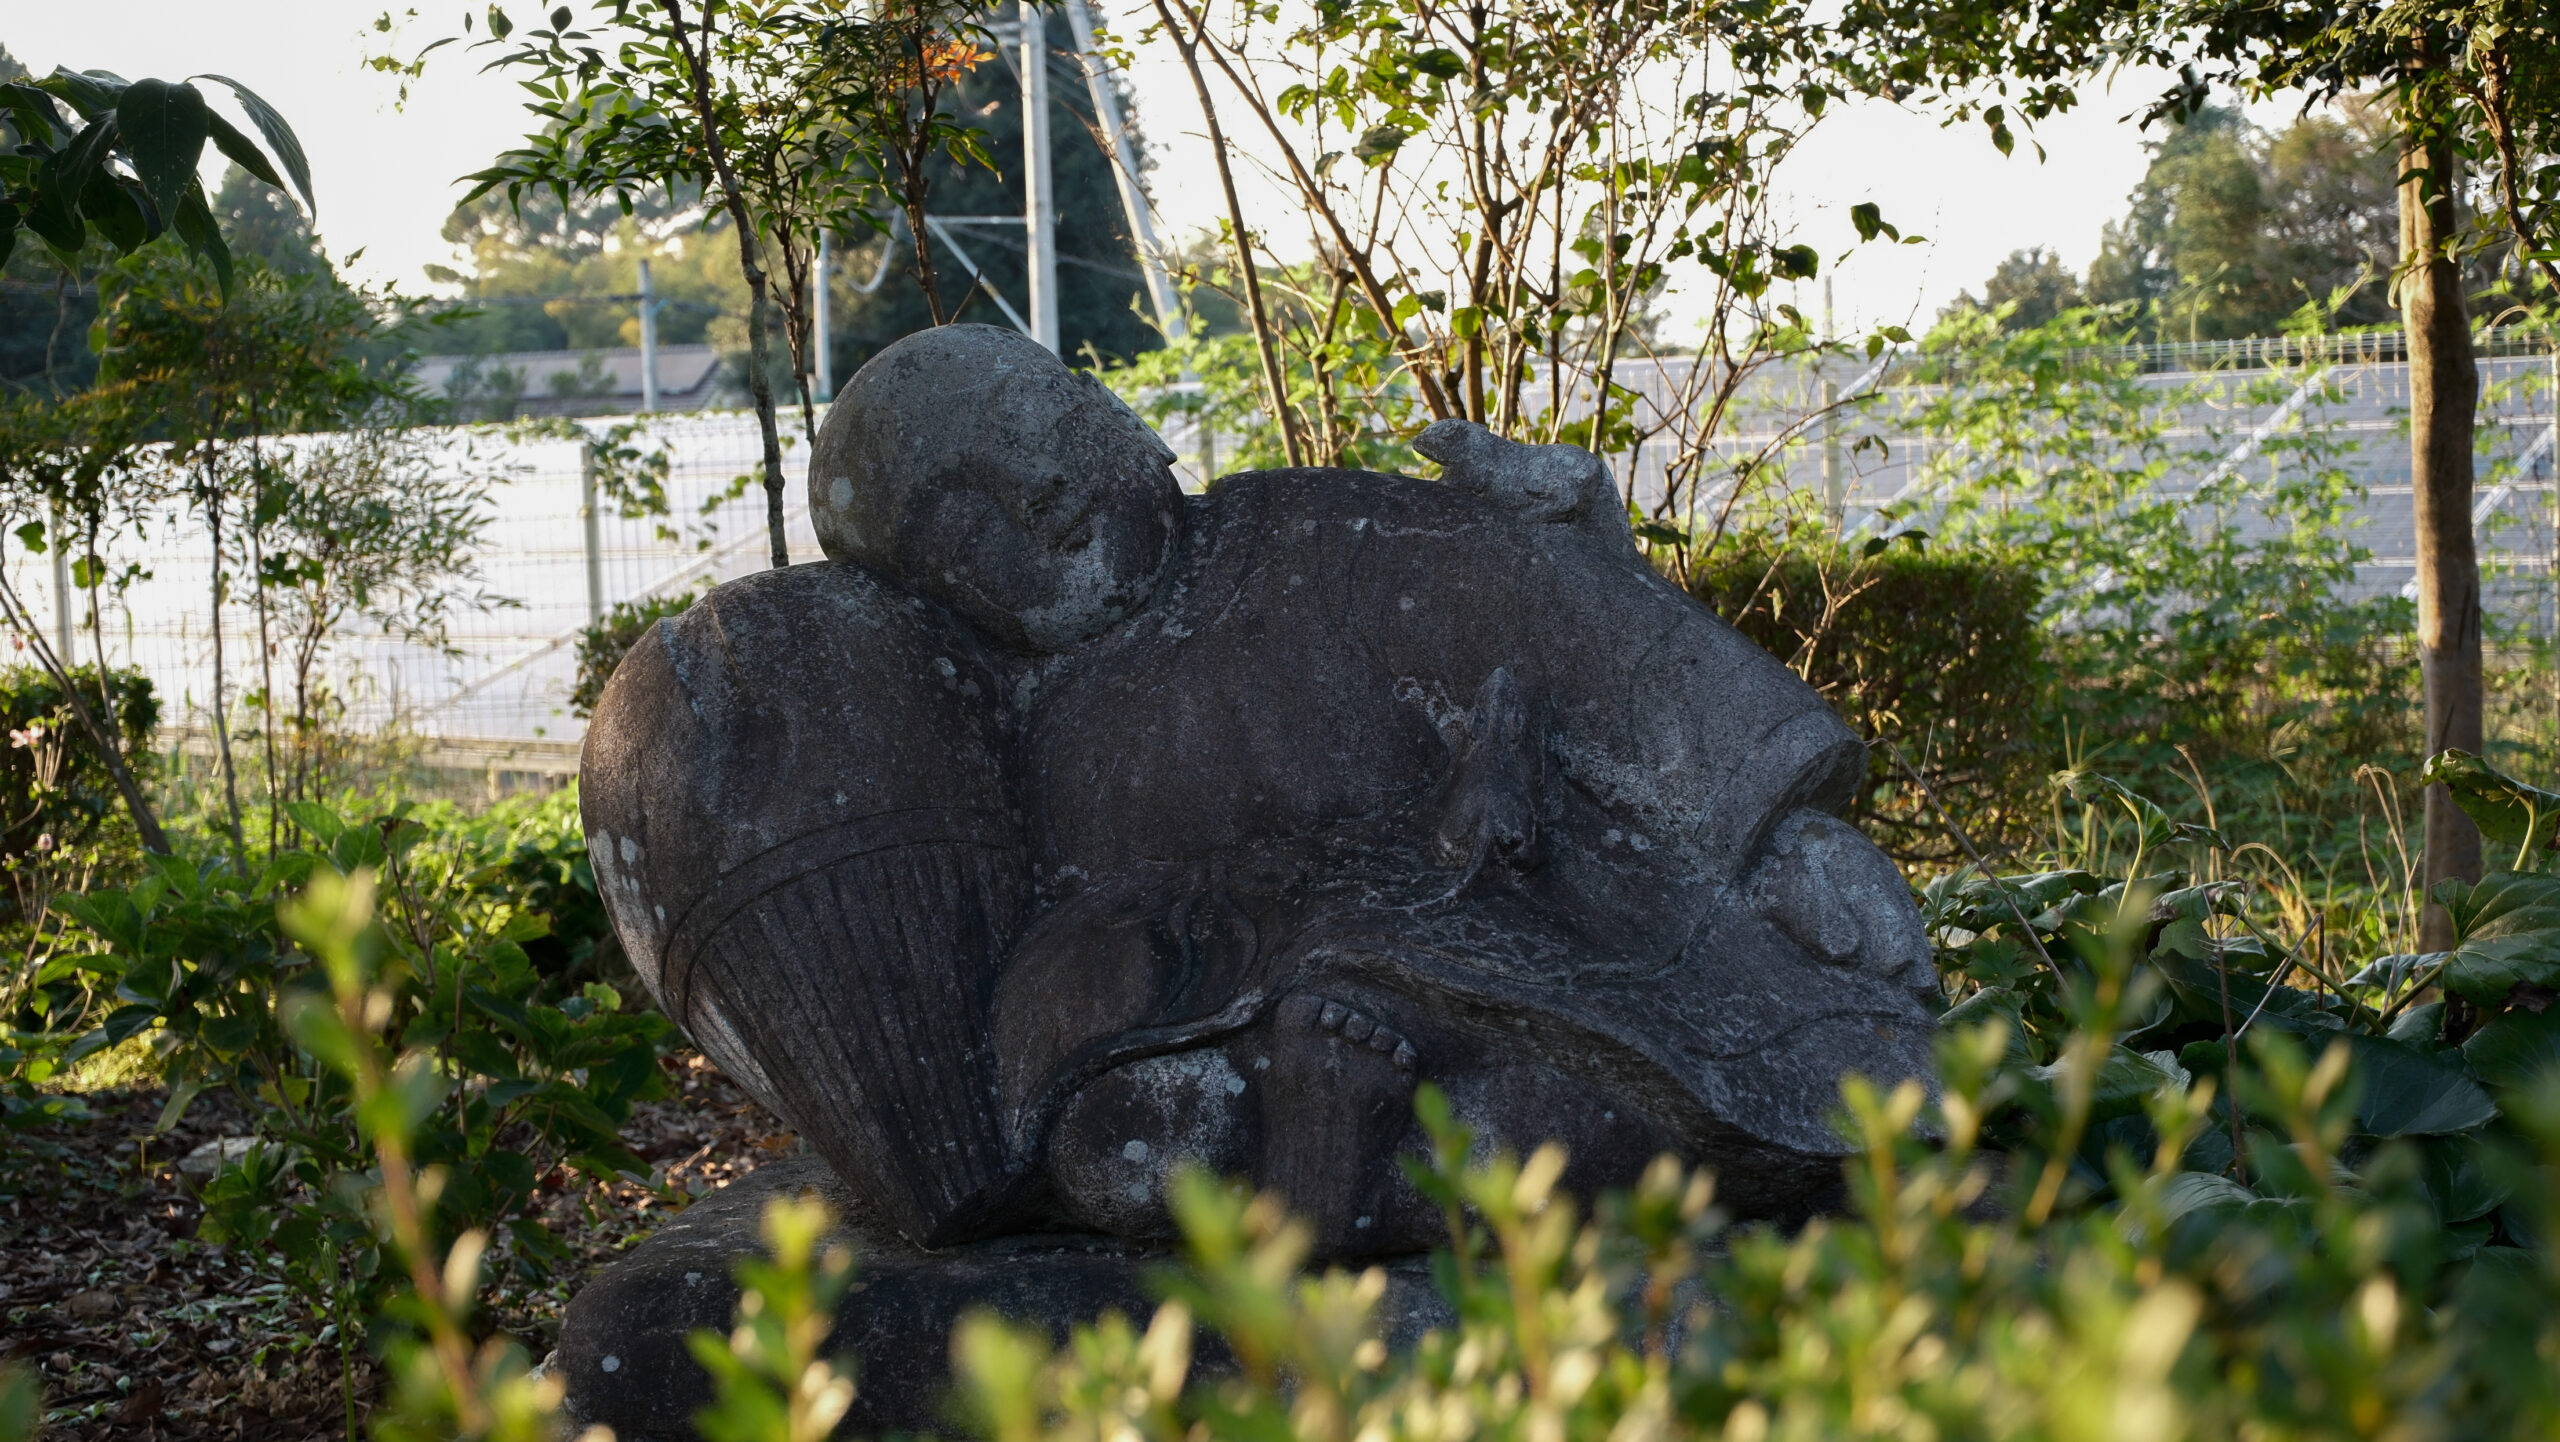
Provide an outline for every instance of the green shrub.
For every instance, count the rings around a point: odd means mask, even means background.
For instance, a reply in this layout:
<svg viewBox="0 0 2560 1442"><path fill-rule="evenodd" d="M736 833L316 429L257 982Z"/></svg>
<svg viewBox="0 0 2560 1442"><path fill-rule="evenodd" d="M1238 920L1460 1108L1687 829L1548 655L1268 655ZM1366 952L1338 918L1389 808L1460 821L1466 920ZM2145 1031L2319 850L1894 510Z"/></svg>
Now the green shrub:
<svg viewBox="0 0 2560 1442"><path fill-rule="evenodd" d="M624 655L658 620L684 613L696 597L689 592L670 596L650 596L612 606L601 620L583 630L576 647L577 673L570 699L571 713L582 718L589 716Z"/></svg>
<svg viewBox="0 0 2560 1442"><path fill-rule="evenodd" d="M371 981L370 1023L398 1063L409 1157L432 1178L424 1225L438 1244L475 1229L493 1237L491 1259L539 1282L566 1257L535 1207L538 1180L560 1166L599 1177L649 1174L617 1136L634 1101L663 1093L658 1061L675 1036L664 1019L601 981L580 980L570 951L534 952L554 939L553 906L584 928L593 896L582 853L559 837L562 802L483 820L429 811L430 827L405 808L352 822L315 803L286 803L306 846L281 850L251 877L213 856L148 857L135 884L58 899L59 933L24 1012L41 1026L19 1034L10 1084L22 1092L47 1071L133 1037L150 1042L170 1089L163 1128L208 1089L238 1095L261 1145L207 1183L201 1237L254 1250L351 1334L395 1287L361 1185L380 1115L360 1111L340 1061L293 1027L295 1013L325 999L328 978L279 920L280 907L319 875L378 874L382 905L355 940Z"/></svg>
<svg viewBox="0 0 2560 1442"><path fill-rule="evenodd" d="M124 808L107 766L55 680L38 666L22 665L0 669L0 724L5 724L9 745L0 754L0 866L10 866L41 851L66 851L88 846L117 825ZM110 693L127 758L146 773L160 708L152 681L137 670L112 671ZM78 668L70 676L94 716L98 714L100 691L95 668Z"/></svg>
<svg viewBox="0 0 2560 1442"><path fill-rule="evenodd" d="M1803 677L1864 737L1891 737L1985 844L2031 830L2043 813L2040 780L2047 769L2034 732L2049 685L2037 612L2043 593L2037 573L1988 550L1927 549L1917 542L1843 544L1813 531L1735 534L1688 573L1690 592ZM1923 796L1906 785L1887 746L1870 750L1869 779L1851 818L1904 862L1950 862L1964 859Z"/></svg>

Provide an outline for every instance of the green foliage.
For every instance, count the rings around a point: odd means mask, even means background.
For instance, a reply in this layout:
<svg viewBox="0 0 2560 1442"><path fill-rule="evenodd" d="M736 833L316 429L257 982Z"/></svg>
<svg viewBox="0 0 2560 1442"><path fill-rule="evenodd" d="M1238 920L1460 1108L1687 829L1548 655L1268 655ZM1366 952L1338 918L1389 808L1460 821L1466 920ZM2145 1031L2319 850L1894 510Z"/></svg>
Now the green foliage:
<svg viewBox="0 0 2560 1442"><path fill-rule="evenodd" d="M2261 1097L2286 1177L2278 1197L2240 1204L2211 1176L2178 1170L2178 1144L2206 1119L2189 1095L2166 1086L2134 1100L2171 1142L2151 1153L2117 1147L2107 1159L2123 1200L2084 1209L2038 1210L2035 1167L2009 1168L1983 1146L1984 1123L2012 1107L2002 1022L1950 1032L1938 1106L1914 1082L1887 1095L1854 1078L1844 1090L1861 1155L1851 1164L1852 1214L1783 1232L1724 1229L1708 1176L1660 1161L1631 1195L1605 1199L1588 1218L1557 1186L1563 1153L1478 1158L1435 1094L1421 1103L1438 1155L1416 1177L1446 1204L1453 1238L1435 1273L1459 1320L1396 1352L1377 1336L1382 1272L1302 1274L1308 1234L1279 1205L1191 1173L1175 1184L1187 1260L1145 1332L1112 1315L1057 1349L1046 1335L984 1315L964 1322L953 1349L967 1415L994 1442L1079 1438L1440 1439L1463 1436L1790 1439L1957 1437L2038 1439L2536 1435L2555 1421L2560 1282L2539 1250L2450 1263L2438 1248L2424 1186L2404 1153L2372 1191L2332 1182L2352 1076L2348 1051L2264 1047ZM2497 1163L2528 1174L2560 1157L2560 1116L2534 1110L2529 1131ZM1190 1364L1203 1326L1238 1359L1234 1373L1197 1375Z"/></svg>
<svg viewBox="0 0 2560 1442"><path fill-rule="evenodd" d="M1436 1154L1412 1176L1446 1211L1452 1241L1433 1269L1458 1321L1396 1351L1378 1335L1382 1272L1303 1274L1309 1233L1273 1198L1188 1173L1174 1185L1187 1259L1143 1333L1116 1315L1075 1333L1068 1346L989 1316L965 1321L953 1349L967 1415L994 1442L1079 1438L1442 1439L1457 1436L1783 1438L2164 1438L2541 1436L2560 1422L2560 1274L2546 1245L2560 1197L2560 1020L2523 1008L2500 1013L2461 1044L2407 971L2349 980L2321 949L2271 935L2268 899L2219 874L2234 852L2120 784L2088 775L2077 793L2143 837L2131 870L1951 875L1929 888L1925 910L1954 1009L1944 1018L1938 1089L1845 1082L1851 1208L1794 1232L1723 1227L1709 1175L1660 1160L1629 1196L1603 1198L1588 1215L1557 1187L1564 1154L1484 1155L1431 1088L1418 1102ZM1237 1360L1232 1373L1193 1373L1203 1327Z"/></svg>
<svg viewBox="0 0 2560 1442"><path fill-rule="evenodd" d="M2093 302L2137 302L2150 339L2192 340L2281 333L2306 304L2323 306L2338 325L2365 326L2396 322L2385 282L2398 261L2395 161L2384 117L2369 107L2348 111L2348 118L2305 116L2274 137L2257 132L2236 109L2213 107L2187 117L2160 140L2127 216L2110 225L2089 281Z"/></svg>
<svg viewBox="0 0 2560 1442"><path fill-rule="evenodd" d="M280 1008L286 1028L343 1094L341 1105L375 1165L369 1174L341 1175L335 1188L349 1217L329 1241L360 1256L377 1247L404 1276L383 1311L399 1330L385 1340L394 1378L391 1405L376 1418L375 1432L387 1442L546 1442L563 1391L558 1378L535 1379L522 1348L511 1340L491 1338L473 1352L466 1333L490 1237L481 1227L450 1234L431 1213L466 1169L435 1160L419 1168L423 1130L450 1095L452 1077L425 1049L396 1048L383 1029L401 1010L395 944L374 917L374 873L367 868L348 876L323 863L305 890L277 907L279 929L326 980L287 995ZM353 1391L346 1398L348 1434L357 1430ZM334 1268L337 1251L320 1254Z"/></svg>
<svg viewBox="0 0 2560 1442"><path fill-rule="evenodd" d="M2334 114L2303 115L2273 134L2258 130L2235 108L2210 106L2164 128L2125 215L2108 223L2084 284L2059 258L2043 250L2014 252L1987 281L1982 299L1962 295L1954 306L2005 314L2007 329L2042 326L2070 309L2091 304L2128 306L2138 332L2149 341L2181 341L2281 334L2307 304L2321 307L2333 325L2358 327L2397 323L2386 282L2397 263L2396 167L2385 114L2361 100Z"/></svg>
<svg viewBox="0 0 2560 1442"><path fill-rule="evenodd" d="M1850 544L1833 540L1817 527L1736 533L1687 570L1689 591L1810 683L1861 735L1894 737L1940 796L1963 797L1966 824L1997 836L2041 813L2043 765L2036 707L2020 701L2048 694L2047 639L2039 620L2044 585L2036 570L1988 548L1927 548L1920 533ZM1924 796L1905 785L1891 747L1871 747L1868 784L1850 813L1859 825L1901 860L1952 863L1964 858Z"/></svg>
<svg viewBox="0 0 2560 1442"><path fill-rule="evenodd" d="M0 755L0 869L11 868L40 853L78 850L91 844L109 827L120 804L106 763L74 718L62 688L42 668L23 665L0 669L0 722L8 731L9 749ZM147 754L158 724L159 702L149 678L136 671L115 671L109 683L112 705L104 709L119 721L128 754ZM71 682L97 706L100 688L94 667L70 671Z"/></svg>
<svg viewBox="0 0 2560 1442"><path fill-rule="evenodd" d="M354 1179L363 1174L365 1119L334 1054L295 1029L296 1009L325 994L326 974L276 920L279 906L316 875L365 872L384 876L383 914L368 930L372 1032L433 1079L404 1118L412 1158L445 1178L427 1201L427 1227L439 1239L494 1228L506 1264L539 1279L561 1255L530 1204L540 1178L557 1166L600 1176L647 1174L616 1134L632 1103L661 1087L656 1061L674 1034L653 1012L628 1009L614 986L575 975L591 965L601 915L569 810L555 801L529 825L426 826L403 808L355 823L310 802L286 806L307 844L282 850L253 877L189 858L153 858L136 885L59 899L65 937L41 984L65 1062L139 1035L161 1056L171 1095L163 1125L212 1087L238 1093L259 1127L260 1147L215 1178L206 1191L206 1237L269 1250L285 1279L345 1316L384 1285ZM550 907L581 934L561 944Z"/></svg>
<svg viewBox="0 0 2560 1442"><path fill-rule="evenodd" d="M769 1257L743 1259L736 1270L741 1289L734 1332L727 1336L702 1328L687 1337L690 1353L714 1381L715 1401L694 1418L700 1434L711 1442L825 1442L852 1402L855 1392L849 1363L824 1361L819 1354L835 1328L835 1307L852 1281L854 1257L841 1245L818 1248L831 1223L826 1207L813 1197L777 1198L767 1203L761 1225Z"/></svg>
<svg viewBox="0 0 2560 1442"><path fill-rule="evenodd" d="M66 271L75 269L92 233L128 255L169 232L211 265L226 298L233 283L233 261L196 174L207 142L244 170L280 190L289 176L308 207L312 202L309 172L299 142L280 113L237 81L218 75L197 76L227 86L265 142L264 149L212 108L192 81L125 80L108 72L58 70L42 80L0 83L0 107L19 142L0 162L0 263L6 262L22 229L46 245Z"/></svg>
<svg viewBox="0 0 2560 1442"><path fill-rule="evenodd" d="M2099 763L2152 795L2186 787L2199 766L2217 777L2216 809L2293 854L2297 839L2313 837L2322 865L2336 855L2344 821L2362 804L2361 766L2415 763L2414 681L2397 648L2412 619L2406 600L2356 594L2357 567L2370 557L2353 532L2363 489L2318 414L2338 396L2322 369L2211 374L2183 387L2152 384L2110 344L2126 339L2120 314L2084 309L2027 331L2003 332L1989 314L1959 311L1929 337L1913 423L1929 444L1906 520L1929 526L1939 546L2031 570L2041 581L2045 655L2053 676L2032 726L2056 769ZM2211 425L2199 442L2179 435L2227 391L2254 409L2291 405L2298 419L2252 440ZM2023 844L2032 792L1982 816L1985 844Z"/></svg>
<svg viewBox="0 0 2560 1442"><path fill-rule="evenodd" d="M1312 337L1294 323L1285 324L1276 348L1291 405L1307 437L1309 463L1392 471L1418 470L1424 463L1405 441L1430 419L1394 348L1364 329L1352 327L1334 339L1305 344ZM1150 424L1160 427L1181 416L1212 435L1211 453L1194 459L1218 475L1288 464L1284 434L1269 409L1260 353L1251 334L1193 332L1105 373L1108 381ZM1226 271L1211 269L1194 288L1195 297L1232 282ZM1283 303L1276 308L1285 317L1299 316L1301 308ZM1284 272L1272 279L1282 284L1299 278Z"/></svg>
<svg viewBox="0 0 2560 1442"><path fill-rule="evenodd" d="M589 717L624 655L660 620L684 613L696 597L689 593L653 596L615 604L602 619L581 632L577 645L577 674L569 702L573 715Z"/></svg>

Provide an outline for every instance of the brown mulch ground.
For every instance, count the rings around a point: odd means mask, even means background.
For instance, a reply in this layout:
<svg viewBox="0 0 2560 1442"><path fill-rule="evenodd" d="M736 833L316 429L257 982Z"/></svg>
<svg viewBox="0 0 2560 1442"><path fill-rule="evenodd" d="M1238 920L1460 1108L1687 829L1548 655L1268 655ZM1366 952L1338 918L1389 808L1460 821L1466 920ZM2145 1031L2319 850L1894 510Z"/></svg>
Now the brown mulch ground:
<svg viewBox="0 0 2560 1442"><path fill-rule="evenodd" d="M166 1095L139 1088L85 1097L92 1117L0 1141L0 1348L36 1371L46 1396L48 1442L145 1439L299 1442L346 1438L347 1390L367 1409L379 1379L360 1342L344 1360L329 1321L289 1291L262 1255L194 1240L200 1211L176 1164L206 1140L247 1133L236 1101L206 1095L168 1135L151 1135ZM507 1281L486 1299L481 1325L513 1337L536 1359L549 1352L568 1291L597 1263L640 1239L681 1203L797 1148L795 1138L696 1055L667 1062L678 1099L637 1105L624 1139L654 1167L656 1186L592 1184L559 1172L546 1179L545 1217L581 1261L545 1287Z"/></svg>

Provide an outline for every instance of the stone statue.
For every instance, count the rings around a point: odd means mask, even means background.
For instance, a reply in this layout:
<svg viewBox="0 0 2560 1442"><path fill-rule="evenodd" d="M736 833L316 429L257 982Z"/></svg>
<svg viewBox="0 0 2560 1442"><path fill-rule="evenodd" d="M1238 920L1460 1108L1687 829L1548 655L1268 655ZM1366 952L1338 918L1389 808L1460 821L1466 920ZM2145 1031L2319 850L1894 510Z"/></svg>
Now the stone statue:
<svg viewBox="0 0 2560 1442"><path fill-rule="evenodd" d="M1664 1150L1716 1168L1722 1201L1745 1215L1803 1215L1836 1191L1846 1144L1829 1124L1845 1071L1888 1082L1928 1073L1934 975L1913 901L1894 865L1836 816L1864 774L1862 745L1805 684L1643 563L1605 466L1578 448L1517 446L1467 422L1439 422L1417 440L1442 481L1321 468L1239 474L1186 498L1160 440L1101 386L1009 330L950 325L901 340L865 366L837 399L811 459L811 514L828 559L726 584L637 643L606 690L587 734L581 797L598 884L643 981L714 1060L803 1135L874 1223L923 1248L1059 1230L1144 1242L1170 1235L1164 1180L1186 1158L1278 1191L1314 1224L1320 1257L1392 1256L1431 1248L1443 1228L1397 1167L1419 1144L1412 1092L1429 1080L1493 1143L1568 1143L1573 1187L1622 1186Z"/></svg>

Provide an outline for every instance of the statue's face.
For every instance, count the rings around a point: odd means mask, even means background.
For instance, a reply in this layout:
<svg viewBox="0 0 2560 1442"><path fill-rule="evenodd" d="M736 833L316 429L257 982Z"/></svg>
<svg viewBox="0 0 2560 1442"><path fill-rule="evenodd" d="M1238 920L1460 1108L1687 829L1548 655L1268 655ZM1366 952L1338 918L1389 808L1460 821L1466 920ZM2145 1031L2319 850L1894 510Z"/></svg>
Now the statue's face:
<svg viewBox="0 0 2560 1442"><path fill-rule="evenodd" d="M1060 652L1103 632L1147 604L1175 535L1182 502L1166 456L1150 431L1096 383L1078 376L1081 403L1056 415L1045 445L988 449L923 502L927 512L914 532L935 538L912 562L911 586L949 606L986 632L1021 650Z"/></svg>
<svg viewBox="0 0 2560 1442"><path fill-rule="evenodd" d="M1171 454L1138 417L1102 387L1016 335L975 326L939 328L901 342L864 368L819 439L812 467L812 517L829 556L860 562L956 612L991 638L1018 650L1054 654L1099 634L1146 605L1178 531L1182 501L1170 469Z"/></svg>

